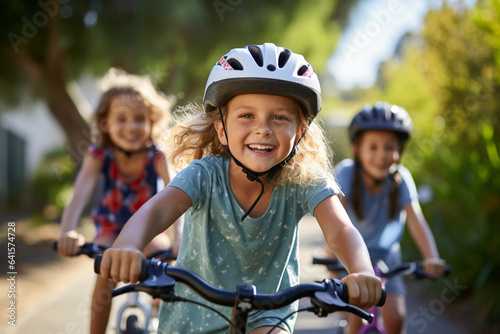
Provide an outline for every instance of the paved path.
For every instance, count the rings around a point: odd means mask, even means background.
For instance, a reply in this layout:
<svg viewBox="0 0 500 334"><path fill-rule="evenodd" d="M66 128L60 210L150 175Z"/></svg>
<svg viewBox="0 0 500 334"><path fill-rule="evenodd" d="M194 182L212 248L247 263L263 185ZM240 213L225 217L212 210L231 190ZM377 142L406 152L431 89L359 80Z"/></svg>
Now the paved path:
<svg viewBox="0 0 500 334"><path fill-rule="evenodd" d="M461 324L456 324L442 315L446 308L446 302L453 299L452 292L447 291L445 299L442 298L443 292L433 298L421 298L422 287L420 282L415 281L407 283L408 294L407 301L407 313L408 317L407 334L442 334L447 333L462 334L471 333L468 329ZM301 262L301 279L303 282L321 279L326 276L327 273L323 266L311 265L311 258L315 256L321 257L324 239L318 225L313 218L308 218L301 222L300 228ZM335 327L342 320L332 314L325 318L318 318L310 313L303 313L299 316L295 329L295 334L323 334L332 333L331 327ZM447 285L443 285L443 289L448 289ZM451 277L448 282L454 282Z"/></svg>
<svg viewBox="0 0 500 334"><path fill-rule="evenodd" d="M16 327L7 326L6 316L1 318L0 333L13 334L35 333L40 334L83 334L88 333L88 321L90 297L94 282L94 275L92 271L92 260L85 257L59 260L31 269L17 279L17 309ZM412 318L412 325L408 329L408 334L418 334L422 333L435 334L452 333L463 334L470 332L461 325L456 325L441 315L447 304L439 296L433 299L419 300L410 292L408 307L408 313ZM301 273L303 282L319 280L326 276L326 271L320 266L310 264L312 256L321 256L323 238L316 222L310 218L301 222L300 234L301 254ZM331 315L326 318L318 318L311 314L300 314L296 329L296 334L315 334L332 333L330 328L338 323L339 319ZM2 278L0 285L0 307L5 310L6 300L4 295L7 288L6 280ZM113 324L107 332L114 333ZM422 308L428 310L423 313Z"/></svg>

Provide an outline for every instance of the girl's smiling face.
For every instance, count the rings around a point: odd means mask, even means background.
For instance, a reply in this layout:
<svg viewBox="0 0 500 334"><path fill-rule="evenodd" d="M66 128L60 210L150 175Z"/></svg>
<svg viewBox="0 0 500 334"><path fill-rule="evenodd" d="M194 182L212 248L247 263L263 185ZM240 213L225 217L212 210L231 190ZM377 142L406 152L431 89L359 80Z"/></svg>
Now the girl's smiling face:
<svg viewBox="0 0 500 334"><path fill-rule="evenodd" d="M382 179L387 176L389 169L393 164L398 162L400 157L400 146L398 137L394 132L370 130L363 132L355 145L353 146L355 155L360 162L364 172L373 178L378 179Z"/></svg>
<svg viewBox="0 0 500 334"><path fill-rule="evenodd" d="M104 131L108 133L111 140L114 144L123 149L129 151L135 151L144 148L151 135L151 122L149 118L149 111L142 101L135 96L129 95L119 95L111 99L109 110L104 128Z"/></svg>
<svg viewBox="0 0 500 334"><path fill-rule="evenodd" d="M219 139L223 145L228 145L232 154L246 167L255 172L265 172L285 159L291 151L296 141L298 141L304 129L300 124L300 108L297 102L289 98L279 96L262 94L242 94L234 97L228 102L225 123L228 139L225 134L220 120L216 121L215 125Z"/></svg>

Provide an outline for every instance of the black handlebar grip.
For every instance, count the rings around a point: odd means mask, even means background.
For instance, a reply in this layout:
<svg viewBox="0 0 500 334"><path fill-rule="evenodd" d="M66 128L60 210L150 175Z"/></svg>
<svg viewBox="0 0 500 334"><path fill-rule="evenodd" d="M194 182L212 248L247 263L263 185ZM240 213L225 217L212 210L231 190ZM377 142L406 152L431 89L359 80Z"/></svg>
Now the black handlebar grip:
<svg viewBox="0 0 500 334"><path fill-rule="evenodd" d="M142 260L141 270L139 278L139 281L142 282L148 278L149 274L149 269L148 269L151 262L151 260L144 260L143 262Z"/></svg>
<svg viewBox="0 0 500 334"><path fill-rule="evenodd" d="M340 299L347 303L349 302L348 292L348 288L346 284L342 282L339 281L341 285L341 287L337 289L337 293L338 293ZM384 305L386 301L386 293L385 289L382 289L381 293L382 291L381 297L376 306L380 307Z"/></svg>
<svg viewBox="0 0 500 334"><path fill-rule="evenodd" d="M337 259L329 258L319 258L313 257L313 264L326 265L337 264L339 261Z"/></svg>
<svg viewBox="0 0 500 334"><path fill-rule="evenodd" d="M100 266L102 258L102 255L99 254L98 256L97 254L94 260L94 271L96 274L100 274Z"/></svg>
<svg viewBox="0 0 500 334"><path fill-rule="evenodd" d="M387 290L383 289L382 289L381 293L382 291L381 297L379 301L376 306L380 307L384 305L386 301L386 291Z"/></svg>
<svg viewBox="0 0 500 334"><path fill-rule="evenodd" d="M444 269L444 276L447 276L451 274L451 267L450 265L446 265Z"/></svg>

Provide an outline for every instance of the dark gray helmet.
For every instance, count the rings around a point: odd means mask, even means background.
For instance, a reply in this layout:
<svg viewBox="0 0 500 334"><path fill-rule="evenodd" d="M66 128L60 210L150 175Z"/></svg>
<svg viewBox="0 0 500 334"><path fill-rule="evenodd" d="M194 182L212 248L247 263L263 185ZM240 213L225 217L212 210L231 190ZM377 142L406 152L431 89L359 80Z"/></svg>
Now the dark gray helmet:
<svg viewBox="0 0 500 334"><path fill-rule="evenodd" d="M386 102L376 102L375 105L365 105L353 118L349 127L349 136L352 143L355 140L361 132L368 130L385 130L397 133L400 139L403 143L408 140L413 127L411 118L405 109L399 106L390 104Z"/></svg>

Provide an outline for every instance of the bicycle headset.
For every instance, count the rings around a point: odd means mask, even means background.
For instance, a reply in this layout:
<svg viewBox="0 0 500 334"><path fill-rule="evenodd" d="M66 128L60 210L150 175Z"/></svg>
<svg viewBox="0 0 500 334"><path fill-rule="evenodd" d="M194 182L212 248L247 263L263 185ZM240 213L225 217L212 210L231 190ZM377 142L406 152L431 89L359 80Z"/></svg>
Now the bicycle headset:
<svg viewBox="0 0 500 334"><path fill-rule="evenodd" d="M321 88L318 78L311 65L305 60L303 56L292 52L288 49L279 47L272 43L265 43L261 45L250 45L243 48L232 49L217 62L210 72L205 89L203 101L205 112L209 113L218 109L226 138L228 138L221 107L236 95L245 94L266 94L282 96L297 101L309 125L321 110ZM255 172L246 167L232 155L228 144L227 149L230 156L246 175L250 181L258 181L262 187L261 193L247 212L243 215L242 220L250 213L260 199L264 192L264 185L259 177L267 174L268 184L280 170L294 157L299 143L306 131L301 136L288 156L281 162L264 172Z"/></svg>
<svg viewBox="0 0 500 334"><path fill-rule="evenodd" d="M398 137L400 145L399 148L399 153L402 153L404 145L410 136L413 126L411 118L406 110L400 106L392 105L387 102L376 102L373 106L369 104L365 105L354 117L351 122L348 129L349 137L352 144L354 144L363 132L369 130L378 130L395 132ZM377 183L381 183L385 179L375 179L364 171L359 163L359 168Z"/></svg>

